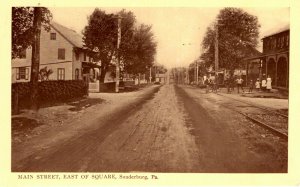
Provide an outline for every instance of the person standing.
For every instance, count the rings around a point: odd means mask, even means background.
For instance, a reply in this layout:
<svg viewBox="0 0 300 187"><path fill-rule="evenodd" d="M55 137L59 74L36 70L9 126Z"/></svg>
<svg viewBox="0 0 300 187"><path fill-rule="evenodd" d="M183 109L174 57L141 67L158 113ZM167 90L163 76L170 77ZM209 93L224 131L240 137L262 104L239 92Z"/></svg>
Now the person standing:
<svg viewBox="0 0 300 187"><path fill-rule="evenodd" d="M260 84L259 77L256 81L255 86L257 91L260 91Z"/></svg>
<svg viewBox="0 0 300 187"><path fill-rule="evenodd" d="M244 92L243 85L242 87L243 81L244 80L240 77L236 80L237 84L237 93L239 93L239 88L241 88L242 92Z"/></svg>
<svg viewBox="0 0 300 187"><path fill-rule="evenodd" d="M251 93L252 93L252 92L254 85L252 78L249 83L249 88L248 92Z"/></svg>
<svg viewBox="0 0 300 187"><path fill-rule="evenodd" d="M269 74L266 81L266 88L268 92L271 92L272 87L271 82L272 84L272 80Z"/></svg>
<svg viewBox="0 0 300 187"><path fill-rule="evenodd" d="M227 75L225 82L225 83L227 87L227 93L230 93L231 92L230 87L230 79Z"/></svg>
<svg viewBox="0 0 300 187"><path fill-rule="evenodd" d="M263 92L267 91L266 90L267 82L265 76L263 76L261 86Z"/></svg>
<svg viewBox="0 0 300 187"><path fill-rule="evenodd" d="M206 93L209 93L209 83L210 79L208 78L206 78L205 82L204 82L206 86Z"/></svg>

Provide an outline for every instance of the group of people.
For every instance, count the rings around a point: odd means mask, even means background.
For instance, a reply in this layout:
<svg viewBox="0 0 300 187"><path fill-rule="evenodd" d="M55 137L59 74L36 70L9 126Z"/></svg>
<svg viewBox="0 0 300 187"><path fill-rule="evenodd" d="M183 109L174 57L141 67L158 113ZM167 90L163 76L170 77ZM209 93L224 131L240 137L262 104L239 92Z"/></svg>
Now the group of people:
<svg viewBox="0 0 300 187"><path fill-rule="evenodd" d="M255 87L257 91L270 92L272 88L272 80L270 76L268 75L267 79L264 74L261 81L260 80L258 77L255 83L254 82L252 79L249 82L249 88L248 92L252 92L254 87ZM225 82L227 86L227 92L230 93L234 90L234 85L236 85L237 89L237 93L241 92L240 91L240 88L244 93L243 83L244 81L240 75L239 77L235 78L234 77L228 78L227 79Z"/></svg>
<svg viewBox="0 0 300 187"><path fill-rule="evenodd" d="M218 86L217 82L216 77L212 76L213 77L207 78L205 79L204 83L206 86L206 93L207 93L211 90L213 92L217 92L218 88Z"/></svg>
<svg viewBox="0 0 300 187"><path fill-rule="evenodd" d="M251 78L248 85L250 87L249 88L248 92L252 92L254 87L255 87L257 91L270 92L272 88L272 80L270 76L268 74L267 79L264 73L261 82L259 78L254 82ZM225 85L227 86L227 92L230 93L233 91L235 86L237 87L237 93L240 93L240 89L243 93L244 92L244 88L243 85L244 81L241 76L236 77L232 76L227 78L225 81ZM213 92L217 92L218 89L217 78L213 76L209 78L206 78L204 82L204 83L206 87L206 92L207 94L210 90Z"/></svg>
<svg viewBox="0 0 300 187"><path fill-rule="evenodd" d="M249 91L251 87L251 93L254 86L255 86L255 87L257 91L270 92L272 88L272 80L270 76L268 74L267 79L264 74L261 81L260 80L258 77L255 83L255 85L254 84L252 80L250 80L249 89Z"/></svg>

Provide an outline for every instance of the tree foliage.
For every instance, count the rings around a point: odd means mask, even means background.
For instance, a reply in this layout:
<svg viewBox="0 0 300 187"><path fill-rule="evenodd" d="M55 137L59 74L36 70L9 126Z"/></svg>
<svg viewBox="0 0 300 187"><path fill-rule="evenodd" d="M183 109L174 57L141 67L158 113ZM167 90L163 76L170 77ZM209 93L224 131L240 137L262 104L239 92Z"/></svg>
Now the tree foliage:
<svg viewBox="0 0 300 187"><path fill-rule="evenodd" d="M156 48L157 44L154 40L154 36L151 30L151 26L143 24L142 23L139 27L135 28L132 38L128 44L130 46L127 51L123 51L127 55L123 55L124 65L124 69L129 73L135 74L140 73L145 73L146 70L147 72L147 68L149 68L153 66L154 59L156 52Z"/></svg>
<svg viewBox="0 0 300 187"><path fill-rule="evenodd" d="M232 70L238 67L241 59L252 54L257 46L258 42L259 30L260 26L258 22L258 18L246 12L239 8L225 8L220 11L217 17L216 23L207 28L206 34L202 42L202 47L205 52L201 55L201 59L205 61L207 67L208 66L213 65L215 57L214 58L215 49L216 29L218 29L218 39L219 59L219 63L220 67L226 68Z"/></svg>
<svg viewBox="0 0 300 187"><path fill-rule="evenodd" d="M84 37L83 38L85 45L90 51L96 49L100 52L96 53L95 59L101 60L101 69L100 82L103 82L106 72L111 65L113 60L115 60L117 49L117 16L121 16L121 42L119 51L120 59L120 64L124 71L131 73L142 73L146 69L145 67L152 64L150 63L154 60L154 56L156 49L156 43L154 46L153 35L151 31L151 27L142 24L141 26L137 27L135 15L130 11L122 10L116 14L109 14L102 10L96 8L92 14L88 18L88 25L84 28L83 33Z"/></svg>
<svg viewBox="0 0 300 187"><path fill-rule="evenodd" d="M49 76L53 73L53 70L52 69L48 69L46 65L45 67L39 70L39 76L41 80L42 81L46 81L44 80L48 81L49 80Z"/></svg>
<svg viewBox="0 0 300 187"><path fill-rule="evenodd" d="M20 52L25 49L32 45L33 41L34 33L33 23L34 13L34 7L12 7L12 58L16 58L19 57ZM52 18L52 14L51 13L47 8L43 7L41 7L42 15L41 20L43 28L48 31L50 30L50 26L49 24Z"/></svg>

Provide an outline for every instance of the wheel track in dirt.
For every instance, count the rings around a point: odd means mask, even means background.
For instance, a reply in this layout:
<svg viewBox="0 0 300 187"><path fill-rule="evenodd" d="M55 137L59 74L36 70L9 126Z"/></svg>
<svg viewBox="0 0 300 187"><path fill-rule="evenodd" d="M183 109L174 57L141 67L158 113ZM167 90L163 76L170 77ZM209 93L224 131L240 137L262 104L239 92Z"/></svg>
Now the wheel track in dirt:
<svg viewBox="0 0 300 187"><path fill-rule="evenodd" d="M38 172L53 171L61 172L68 171L81 171L86 169L85 165L89 162L90 158L86 156L88 152L89 153L96 151L95 142L100 143L106 139L106 137L116 130L118 126L124 122L128 117L138 111L142 106L145 103L153 98L155 93L159 91L160 87L156 87L151 91L145 94L134 102L123 108L119 110L107 117L105 122L97 129L93 129L78 137L73 137L68 140L48 149L37 152L16 163L12 166L12 170L17 172L22 171L40 171ZM76 157L69 155L76 155Z"/></svg>

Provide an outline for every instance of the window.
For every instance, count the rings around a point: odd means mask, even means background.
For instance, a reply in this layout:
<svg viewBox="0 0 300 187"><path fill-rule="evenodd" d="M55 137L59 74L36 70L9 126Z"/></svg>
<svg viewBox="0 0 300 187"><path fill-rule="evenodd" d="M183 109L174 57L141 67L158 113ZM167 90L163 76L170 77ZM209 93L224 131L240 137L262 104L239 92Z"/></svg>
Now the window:
<svg viewBox="0 0 300 187"><path fill-rule="evenodd" d="M65 49L63 48L59 48L58 51L58 59L60 60L64 60L65 58Z"/></svg>
<svg viewBox="0 0 300 187"><path fill-rule="evenodd" d="M56 33L50 33L50 40L56 40Z"/></svg>
<svg viewBox="0 0 300 187"><path fill-rule="evenodd" d="M282 36L281 39L281 48L285 47L284 46L284 36Z"/></svg>
<svg viewBox="0 0 300 187"><path fill-rule="evenodd" d="M270 49L270 41L268 40L266 40L266 45L265 49L268 50Z"/></svg>
<svg viewBox="0 0 300 187"><path fill-rule="evenodd" d="M276 47L276 38L272 39L272 49L275 49Z"/></svg>
<svg viewBox="0 0 300 187"><path fill-rule="evenodd" d="M58 74L57 79L60 80L65 80L65 69L63 68L58 68L57 74L58 72L57 76Z"/></svg>
<svg viewBox="0 0 300 187"><path fill-rule="evenodd" d="M271 38L269 40L269 49L271 50L273 47L273 42Z"/></svg>
<svg viewBox="0 0 300 187"><path fill-rule="evenodd" d="M75 70L75 80L79 80L79 69L77 67Z"/></svg>
<svg viewBox="0 0 300 187"><path fill-rule="evenodd" d="M17 67L16 78L18 80L28 80L29 76L29 69L24 67L19 67L18 69Z"/></svg>

